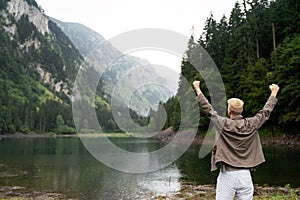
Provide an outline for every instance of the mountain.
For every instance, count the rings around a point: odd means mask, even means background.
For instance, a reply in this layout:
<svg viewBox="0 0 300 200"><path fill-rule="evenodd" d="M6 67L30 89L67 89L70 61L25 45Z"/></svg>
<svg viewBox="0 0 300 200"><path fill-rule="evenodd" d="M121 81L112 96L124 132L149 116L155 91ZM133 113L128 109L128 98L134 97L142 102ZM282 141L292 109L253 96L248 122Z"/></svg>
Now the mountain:
<svg viewBox="0 0 300 200"><path fill-rule="evenodd" d="M4 48L1 53L6 53L10 50L16 55L16 60L22 60L21 64L27 71L36 72L39 76L40 82L48 86L49 89L61 94L69 95L76 74L83 59L79 52L66 35L63 34L61 30L40 11L35 1L15 0L6 1L6 7L2 3L1 20L1 34ZM1 67L5 67L3 63ZM15 49L8 49L10 47Z"/></svg>
<svg viewBox="0 0 300 200"><path fill-rule="evenodd" d="M160 74L158 74L154 67L146 60L125 54L113 47L111 43L98 33L83 25L78 23L63 22L59 20L51 18L64 32L70 39L84 57L85 61L99 72L104 85L104 89L106 94L112 95L116 85L116 83L123 83L119 85L119 91L123 91L121 95L118 93L114 94L119 104L127 106L128 102L124 96L131 96L129 107L136 111L139 114L146 116L151 109L157 109L158 102L164 102L174 93L161 87L148 85L143 87L141 83L153 82L163 84L169 81ZM140 84L141 86L138 90L134 87ZM176 92L176 86L172 89Z"/></svg>
<svg viewBox="0 0 300 200"><path fill-rule="evenodd" d="M0 2L0 98L0 133L31 132L46 132L69 133L74 132L74 124L70 100L73 94L73 85L77 74L80 67L85 64L83 57L71 41L58 26L45 15L34 0L6 0ZM108 113L111 111L109 105L101 96L101 92L98 92L97 101L97 112ZM104 119L99 119L103 124L104 129L109 126L111 131L118 131L110 114ZM96 73L95 69L85 66L92 73Z"/></svg>
<svg viewBox="0 0 300 200"><path fill-rule="evenodd" d="M82 67L89 78L83 84L88 85L97 81L97 74L102 74L96 93L95 109L100 124L105 132L117 132L121 131L113 116L110 95L116 81L121 77L128 73L127 71L137 66L142 66L143 71L131 79L138 84L140 80L145 80L149 77L153 77L155 81L164 81L163 77L159 76L147 61L131 56L121 56L109 69L105 61L123 55L104 39L101 35L82 25L74 23L64 23L49 19L34 0L5 0L0 2L0 122L0 133L31 132L40 132L71 133L75 132L71 101L74 97L73 87L78 71ZM137 115L142 114L146 115L152 107L160 101L167 98L171 95L160 88L158 90L153 87L143 87L134 92L135 96L130 103L132 109L128 109L135 123L146 124L148 119ZM128 110L127 106L128 102L124 102L123 97L117 94L114 99L122 99L113 105L121 110ZM132 83L124 83L119 89L125 91L126 95L136 88L131 88ZM147 104L140 104L140 96L146 97ZM83 121L83 127L90 132L87 121ZM95 55L95 59L89 56L91 48ZM98 43L104 44L99 48Z"/></svg>

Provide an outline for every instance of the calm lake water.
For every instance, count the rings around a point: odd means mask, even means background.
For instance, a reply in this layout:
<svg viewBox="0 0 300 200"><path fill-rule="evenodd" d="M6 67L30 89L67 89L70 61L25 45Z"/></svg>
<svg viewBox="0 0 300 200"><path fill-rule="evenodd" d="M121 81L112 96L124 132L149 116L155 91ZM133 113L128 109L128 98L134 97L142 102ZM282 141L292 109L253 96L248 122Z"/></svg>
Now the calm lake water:
<svg viewBox="0 0 300 200"><path fill-rule="evenodd" d="M166 195L180 189L181 181L191 182L199 184L213 184L215 183L218 172L210 173L210 154L202 159L198 158L199 145L192 145L189 150L171 165L161 170L155 172L144 174L132 174L120 172L109 168L102 164L92 156L87 151L79 138L26 138L24 139L4 139L0 140L0 186L23 186L28 189L44 191L59 192L63 193L70 197L82 199L147 199L154 195ZM289 184L295 187L300 186L299 176L300 160L300 151L284 149L270 149L264 149L267 162L259 166L253 176L254 182L258 184L281 185ZM159 148L165 145L158 140L152 139L112 138L111 140L116 144L136 149L136 146L143 146Z"/></svg>

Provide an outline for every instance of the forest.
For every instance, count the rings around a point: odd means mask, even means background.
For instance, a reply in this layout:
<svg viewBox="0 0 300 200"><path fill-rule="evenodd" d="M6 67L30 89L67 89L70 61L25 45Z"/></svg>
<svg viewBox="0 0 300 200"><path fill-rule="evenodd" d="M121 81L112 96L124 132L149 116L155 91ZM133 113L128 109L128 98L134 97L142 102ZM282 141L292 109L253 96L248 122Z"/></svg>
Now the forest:
<svg viewBox="0 0 300 200"><path fill-rule="evenodd" d="M236 2L228 20L225 15L218 23L214 18L213 13L207 18L203 32L198 39L192 34L187 48L185 57L182 60L178 94L165 103L161 103L165 108L168 115L168 119L164 128L172 127L176 132L182 122L181 117L181 105L192 112L192 109L195 99L185 100L184 105L179 104L180 99L184 98L189 95L195 95L192 89L192 83L195 79L205 83L198 70L191 63L191 52L201 46L206 50L213 60L221 74L225 87L227 98L235 97L243 99L245 103L243 117L251 117L263 107L269 95L270 95L268 85L274 83L280 85L280 92L278 96L278 103L269 121L265 124L264 129L273 133L278 132L282 132L285 134L294 134L299 133L300 123L300 75L299 71L300 63L300 2L296 0L278 0L274 1L262 0L245 1L241 3ZM209 120L200 111L199 130L207 130ZM211 93L209 93L206 85L202 84L206 96L210 98ZM187 121L193 121L194 113L187 116ZM185 78L189 83L190 87L186 87ZM160 109L157 113L161 113Z"/></svg>
<svg viewBox="0 0 300 200"><path fill-rule="evenodd" d="M110 102L110 96L104 92L105 84L103 80L98 80L96 69L85 62L84 57L70 39L52 19L44 15L44 10L37 4L35 0L24 0L19 2L14 6L8 5L14 1L6 0L0 1L0 134L29 133L68 134L73 134L77 132L72 111L72 100L74 94L73 89L75 79L80 67L86 67L86 80L83 84L89 85L95 82L98 83L96 94L96 103L92 106L96 111L98 120L104 132L123 132L117 125L113 117ZM135 111L130 109L129 111L134 121L140 124L146 124L150 118L139 116ZM83 126L83 132L94 132L89 127L88 118L79 123ZM48 18L46 23L34 24L30 18L40 18ZM46 26L50 30L45 34L39 31L39 26ZM23 13L18 19L16 14L25 10L36 11L36 12ZM119 109L128 109L124 106Z"/></svg>
<svg viewBox="0 0 300 200"><path fill-rule="evenodd" d="M50 20L47 23L50 33L43 34L39 32L35 24L29 21L28 15L24 14L18 19L7 10L9 0L0 1L0 90L0 134L27 133L42 133L71 134L76 132L72 112L72 107L70 98L72 94L72 89L78 70L84 59L70 40L55 23ZM118 132L119 130L112 118L111 111L102 91L103 83L100 83L97 101L97 113L105 131ZM43 11L34 0L26 0L31 9L39 9L42 15ZM90 73L95 73L92 68Z"/></svg>
<svg viewBox="0 0 300 200"><path fill-rule="evenodd" d="M191 86L193 81L197 79L202 80L202 88L208 98L212 95L208 90L203 78L191 62L192 52L201 46L208 53L220 72L226 91L226 98L235 97L243 99L245 103L243 116L248 117L253 115L262 108L269 95L268 84L277 83L281 88L278 97L278 103L270 119L264 128L273 132L279 131L289 134L299 133L300 123L300 74L298 70L300 63L300 2L296 0L256 0L248 1L244 0L236 3L229 17L224 16L218 23L214 18L213 13L207 18L203 32L200 36L191 35L186 52L182 59L178 93L166 102L161 102L157 111L152 111L151 115L159 115L165 108L167 115L167 120L163 129L171 127L176 131L183 122L185 129L189 128L194 116L200 113L189 114L184 121L181 120L181 106L186 107L188 112L194 112L195 99L191 98L186 100L182 106L179 101L187 96L195 96ZM49 27L53 34L44 36L36 30L33 24L29 22L26 16L17 21L9 16L10 23L16 25L17 31L13 39L5 30L7 20L0 16L0 134L17 132L28 133L32 132L43 133L76 133L69 95L55 91L51 83L43 84L37 69L43 69L50 73L55 83L62 81L66 85L65 89L71 91L72 83L75 79L79 66L84 60L71 42L53 22L49 21ZM105 132L121 132L113 118L108 95L103 92L104 82L100 84L97 93L96 112ZM139 116L134 111L130 110L133 120L141 125L145 125L151 121L150 117ZM198 127L200 132L207 129L209 121L201 112ZM20 45L37 40L41 43L38 50L33 46L28 47ZM5 10L8 0L0 1L0 10ZM26 0L29 4L38 7L34 0Z"/></svg>

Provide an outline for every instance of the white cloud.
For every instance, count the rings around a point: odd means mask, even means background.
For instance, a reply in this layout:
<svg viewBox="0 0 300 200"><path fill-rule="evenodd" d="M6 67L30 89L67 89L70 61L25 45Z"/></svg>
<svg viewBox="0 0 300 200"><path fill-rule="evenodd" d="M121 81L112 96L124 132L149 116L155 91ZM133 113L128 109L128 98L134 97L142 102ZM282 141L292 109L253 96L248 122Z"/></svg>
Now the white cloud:
<svg viewBox="0 0 300 200"><path fill-rule="evenodd" d="M203 28L206 19L212 11L216 19L218 22L224 13L228 18L236 0L188 0L184 1L180 0L112 0L87 0L83 1L79 0L37 0L37 4L41 5L47 15L63 21L78 22L83 24L95 30L108 39L123 32L141 28L163 28L178 32L189 37L193 25L195 26L196 32L196 37L198 37Z"/></svg>
<svg viewBox="0 0 300 200"><path fill-rule="evenodd" d="M198 39L203 29L206 20L212 12L218 22L224 14L229 18L230 13L234 5L237 0L179 0L92 0L36 0L39 5L45 10L45 14L65 22L77 22L83 24L101 34L104 38L109 39L125 32L143 28L160 28L170 30L181 34L189 38L193 25L195 30L195 39ZM166 66L171 67L176 71L180 70L181 59L172 55L166 55L166 53L149 51L134 52L135 55L148 60L151 64L160 64Z"/></svg>

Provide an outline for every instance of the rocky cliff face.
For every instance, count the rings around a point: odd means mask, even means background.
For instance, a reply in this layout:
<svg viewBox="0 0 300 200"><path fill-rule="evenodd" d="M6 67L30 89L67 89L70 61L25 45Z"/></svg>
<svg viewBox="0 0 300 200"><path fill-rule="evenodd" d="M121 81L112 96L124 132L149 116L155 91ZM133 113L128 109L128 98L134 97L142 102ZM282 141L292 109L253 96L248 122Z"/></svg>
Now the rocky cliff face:
<svg viewBox="0 0 300 200"><path fill-rule="evenodd" d="M7 3L7 13L12 15L14 19L14 20L19 21L23 15L29 16L28 17L29 22L33 23L39 32L43 35L47 33L49 34L50 32L48 24L48 17L45 16L37 7L33 5L29 5L27 1L21 0L12 0ZM3 13L4 17L5 15L6 24L11 24L11 27L7 27L7 29L14 30L13 22L9 19L7 14ZM12 32L13 35L16 32Z"/></svg>
<svg viewBox="0 0 300 200"><path fill-rule="evenodd" d="M36 3L29 3L25 0L11 0L6 2L6 5L4 9L0 10L1 22L1 26L6 34L9 36L11 42L17 44L19 53L26 54L31 57L30 61L28 60L27 66L30 70L34 70L40 75L39 79L44 85L48 85L53 91L67 95L70 95L71 83L70 75L75 77L75 72L79 67L81 56L77 50L71 42L63 33L58 31L58 27L53 23L49 23L49 18L45 16ZM63 37L67 38L66 45L58 40ZM74 61L67 61L70 54ZM67 48L68 56L64 53ZM48 61L47 57L52 57L52 59Z"/></svg>
<svg viewBox="0 0 300 200"><path fill-rule="evenodd" d="M59 116L63 118L68 126L72 126L72 119L70 101L74 81L79 67L83 61L83 58L67 36L61 31L59 27L45 16L34 0L0 0L0 111L0 133L31 132L48 132L56 130L56 117Z"/></svg>
<svg viewBox="0 0 300 200"><path fill-rule="evenodd" d="M79 51L83 55L85 59L88 63L93 65L96 70L100 73L102 73L108 70L110 75L107 79L111 79L112 82L124 72L134 67L138 66L147 65L151 65L148 61L136 57L125 55L124 57L119 50L113 47L111 43L98 33L87 27L81 24L77 23L62 22L56 19L51 18L64 32L68 36ZM112 64L111 61L117 59L115 58L120 58L116 62Z"/></svg>
<svg viewBox="0 0 300 200"><path fill-rule="evenodd" d="M6 4L1 4L4 8L0 9L1 27L4 30L3 35L7 35L12 43L17 45L17 48L14 53L26 55L27 60L23 59L23 63L27 63L25 68L29 70L33 70L38 73L40 82L47 86L55 92L64 94L68 96L71 94L72 80L75 76L81 62L81 56L69 39L61 32L59 32L59 28L53 23L48 18L37 5L35 1L30 1L30 3L26 0L11 0L6 2Z"/></svg>

